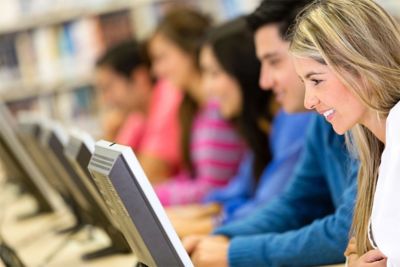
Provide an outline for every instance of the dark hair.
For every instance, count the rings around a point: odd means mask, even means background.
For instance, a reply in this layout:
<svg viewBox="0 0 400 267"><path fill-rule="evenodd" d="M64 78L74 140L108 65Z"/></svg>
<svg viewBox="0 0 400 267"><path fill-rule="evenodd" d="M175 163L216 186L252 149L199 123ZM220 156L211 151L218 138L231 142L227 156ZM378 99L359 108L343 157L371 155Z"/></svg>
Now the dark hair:
<svg viewBox="0 0 400 267"><path fill-rule="evenodd" d="M211 25L211 21L210 17L190 7L184 7L176 7L169 11L160 22L155 30L155 34L161 34L175 44L181 49L193 57L194 62L198 63L198 56L204 36Z"/></svg>
<svg viewBox="0 0 400 267"><path fill-rule="evenodd" d="M160 34L167 38L192 57L196 68L199 68L198 57L202 42L207 31L211 24L211 21L209 17L189 7L178 7L171 10L160 22L155 31L155 35ZM179 114L181 125L181 137L182 157L184 165L193 176L195 173L192 162L190 150L190 140L192 126L195 115L198 111L199 107L195 100L187 93L185 93L180 107Z"/></svg>
<svg viewBox="0 0 400 267"><path fill-rule="evenodd" d="M247 22L250 28L254 32L260 28L268 24L275 23L279 24L280 33L283 39L287 39L286 35L288 31L294 24L297 16L306 6L312 2L312 0L263 0L259 7L252 13L247 16Z"/></svg>
<svg viewBox="0 0 400 267"><path fill-rule="evenodd" d="M118 44L110 48L100 57L98 59L96 63L96 67L108 67L120 75L126 78L130 78L132 74L132 71L141 66L149 67L149 60L144 43L139 43L133 40L129 40Z"/></svg>
<svg viewBox="0 0 400 267"><path fill-rule="evenodd" d="M242 17L212 29L207 37L205 44L210 46L217 60L224 70L239 83L243 101L242 112L233 121L237 127L254 154L253 175L258 179L271 158L267 133L262 130L260 126L260 121L264 120L271 123L273 115L271 111L272 95L271 90L265 91L259 87L260 64L256 56L252 33L246 24L246 20Z"/></svg>

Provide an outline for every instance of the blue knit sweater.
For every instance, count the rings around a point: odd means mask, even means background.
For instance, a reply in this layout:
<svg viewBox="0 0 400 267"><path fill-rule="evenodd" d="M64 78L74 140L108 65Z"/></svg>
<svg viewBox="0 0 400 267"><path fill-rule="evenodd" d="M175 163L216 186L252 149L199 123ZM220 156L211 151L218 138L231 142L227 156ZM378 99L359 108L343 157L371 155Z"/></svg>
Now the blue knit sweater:
<svg viewBox="0 0 400 267"><path fill-rule="evenodd" d="M319 116L314 118L310 125L305 146L291 182L285 192L272 202L249 216L245 219L222 227L216 230L215 234L224 235L231 238L229 249L229 264L234 267L261 266L311 266L338 263L344 261L343 253L347 245L356 191L357 162L350 156L345 146L344 138L334 133L332 126Z"/></svg>
<svg viewBox="0 0 400 267"><path fill-rule="evenodd" d="M238 173L226 187L218 189L211 193L205 198L205 202L216 202L223 207L223 222L224 224L239 220L268 203L283 192L292 177L293 172L298 161L305 143L305 138L309 123L313 117L310 112L295 114L290 114L280 111L276 116L273 122L271 134L269 136L269 140L272 156L272 160L267 164L260 177L257 184L253 175L253 165L254 157L252 153L248 153L242 162Z"/></svg>

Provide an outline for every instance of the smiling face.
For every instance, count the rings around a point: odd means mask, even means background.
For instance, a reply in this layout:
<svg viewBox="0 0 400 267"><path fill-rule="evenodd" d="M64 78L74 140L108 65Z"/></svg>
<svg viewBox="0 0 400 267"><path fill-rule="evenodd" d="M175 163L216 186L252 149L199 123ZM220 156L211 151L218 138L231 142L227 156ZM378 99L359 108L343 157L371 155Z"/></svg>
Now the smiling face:
<svg viewBox="0 0 400 267"><path fill-rule="evenodd" d="M241 112L242 106L242 98L240 86L236 80L225 71L222 68L216 58L211 47L207 46L202 49L200 57L200 63L202 71L202 76L204 89L214 98L219 102L220 111L222 116L226 119L230 119L236 117Z"/></svg>
<svg viewBox="0 0 400 267"><path fill-rule="evenodd" d="M325 117L327 121L331 123L334 129L338 134L342 134L351 129L354 125L358 123L366 125L370 117L367 107L342 83L334 72L328 65L322 64L313 59L295 57L294 63L297 73L304 82L306 90L304 102L304 106L308 109L314 109L319 113Z"/></svg>
<svg viewBox="0 0 400 267"><path fill-rule="evenodd" d="M283 107L286 112L292 113L305 111L303 104L304 94L304 87L296 73L293 63L292 57L289 51L289 47L290 43L282 38L277 24L267 24L256 31L255 36L255 41L257 56L261 63L261 73L259 82L261 87L266 90L273 90L277 100Z"/></svg>

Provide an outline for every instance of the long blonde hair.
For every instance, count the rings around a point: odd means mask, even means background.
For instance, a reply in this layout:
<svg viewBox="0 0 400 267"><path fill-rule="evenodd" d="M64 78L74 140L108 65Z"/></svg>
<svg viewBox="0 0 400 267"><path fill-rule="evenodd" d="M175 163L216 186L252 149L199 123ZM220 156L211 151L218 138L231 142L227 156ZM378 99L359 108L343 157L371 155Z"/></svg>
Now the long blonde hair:
<svg viewBox="0 0 400 267"><path fill-rule="evenodd" d="M382 8L372 0L317 0L307 7L299 16L291 35L291 51L295 56L311 58L330 66L346 87L354 93L366 107L375 112L378 118L386 118L390 110L400 99L400 32L399 27L395 20ZM351 234L356 236L358 253L363 254L372 248L368 238L368 227L371 214L375 189L378 177L378 172L384 145L369 129L358 123L347 136L348 144L351 149L356 152L361 164L358 177L358 191L353 223Z"/></svg>

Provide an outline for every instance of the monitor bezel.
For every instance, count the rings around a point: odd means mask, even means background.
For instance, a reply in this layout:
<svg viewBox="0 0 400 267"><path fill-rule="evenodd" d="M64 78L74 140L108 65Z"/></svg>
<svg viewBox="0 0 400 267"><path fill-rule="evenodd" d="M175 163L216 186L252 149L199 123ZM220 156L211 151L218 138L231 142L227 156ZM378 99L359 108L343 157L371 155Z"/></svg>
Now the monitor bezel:
<svg viewBox="0 0 400 267"><path fill-rule="evenodd" d="M59 207L56 194L46 180L43 174L24 147L23 144L16 133L17 131L17 122L7 108L4 103L0 102L0 134L5 146L6 152L13 153L12 155L17 166L21 167L21 174L26 175L25 179L29 179L32 186L35 186L34 190L39 194L37 197L43 199L37 201L45 201L44 205L49 206L50 210L56 211Z"/></svg>
<svg viewBox="0 0 400 267"><path fill-rule="evenodd" d="M143 201L147 203L153 216L156 221L154 222L162 233L167 245L173 249L173 251L184 266L188 266L192 267L193 265L178 236L168 218L167 215L160 202L134 153L130 147L120 145L106 141L101 140L96 143L95 153L88 167L94 180L99 184L99 187L106 196L110 204L116 206L115 201L122 205L125 210L120 212L127 213L131 220L130 223L136 229L127 229L123 227L130 227L122 224L120 230L126 235L131 231L135 231L140 235L132 219L132 215L126 210L126 206L121 198L119 193L113 183L113 178L109 177L117 161L121 159L126 166L127 170L130 174L133 182L142 196ZM140 242L130 236L126 236L127 241L132 247L132 249L136 254L140 262L152 266L156 263L152 256L154 254L149 250L144 254L150 254L151 259L146 258L146 256L136 251L139 246L139 249L143 241L143 236ZM94 156L103 156L114 159L113 165L108 171L103 168L99 168L93 161ZM99 176L102 179L108 179L107 183L111 183L118 196L110 196L111 192L104 192L103 188L102 181L98 181ZM122 213L117 216L125 216Z"/></svg>

